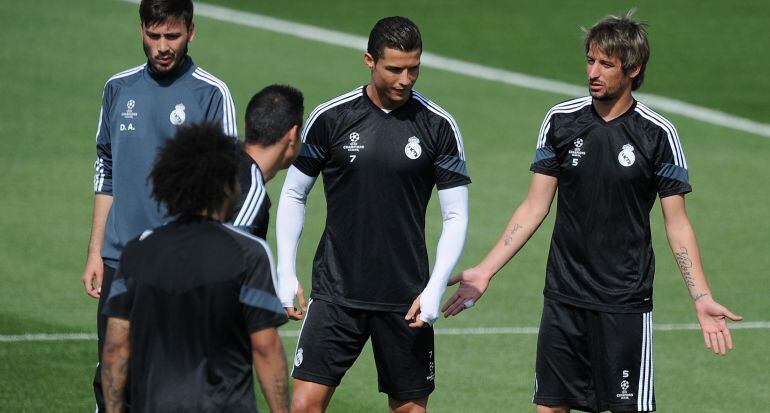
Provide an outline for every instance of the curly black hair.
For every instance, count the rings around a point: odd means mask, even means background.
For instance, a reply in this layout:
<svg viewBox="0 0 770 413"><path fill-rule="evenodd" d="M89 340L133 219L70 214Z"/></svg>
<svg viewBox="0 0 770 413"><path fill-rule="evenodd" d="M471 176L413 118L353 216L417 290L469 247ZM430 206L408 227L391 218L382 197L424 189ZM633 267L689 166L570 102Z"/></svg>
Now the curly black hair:
<svg viewBox="0 0 770 413"><path fill-rule="evenodd" d="M205 122L178 127L174 137L164 142L159 150L148 178L152 187L152 197L160 203L165 205L170 215L181 219L203 214L212 215L234 200L239 195L238 172L238 153L242 150L235 139L225 134L219 123Z"/></svg>

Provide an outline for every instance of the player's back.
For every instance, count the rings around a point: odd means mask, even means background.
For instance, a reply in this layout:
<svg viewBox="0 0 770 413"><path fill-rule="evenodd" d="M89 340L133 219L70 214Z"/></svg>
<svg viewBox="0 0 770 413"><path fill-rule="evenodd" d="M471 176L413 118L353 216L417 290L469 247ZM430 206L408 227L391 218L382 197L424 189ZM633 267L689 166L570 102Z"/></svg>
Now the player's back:
<svg viewBox="0 0 770 413"><path fill-rule="evenodd" d="M186 223L176 222L160 228L141 242L129 244L126 259L121 261L121 272L127 272L127 282L133 282L134 298L130 317L132 354L130 362L131 407L143 411L256 411L253 391L250 340L239 297L242 278L247 270L247 258L260 251L236 240L223 225L213 220L200 218Z"/></svg>

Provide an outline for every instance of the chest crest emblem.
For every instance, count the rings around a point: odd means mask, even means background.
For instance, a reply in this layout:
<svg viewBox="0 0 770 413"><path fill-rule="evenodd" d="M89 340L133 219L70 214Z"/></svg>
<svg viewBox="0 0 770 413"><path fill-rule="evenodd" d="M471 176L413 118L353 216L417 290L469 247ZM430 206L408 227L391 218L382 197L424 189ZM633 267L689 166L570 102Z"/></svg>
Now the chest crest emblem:
<svg viewBox="0 0 770 413"><path fill-rule="evenodd" d="M417 137L413 136L408 139L408 142L405 147L404 150L406 156L411 159L417 159L421 156L422 150L420 143L420 141Z"/></svg>
<svg viewBox="0 0 770 413"><path fill-rule="evenodd" d="M170 114L170 121L173 125L178 126L184 123L186 117L185 110L185 104L180 103L175 106L175 108Z"/></svg>
<svg viewBox="0 0 770 413"><path fill-rule="evenodd" d="M627 144L623 146L621 151L618 155L618 161L622 166L627 167L633 165L635 161L635 157L633 145Z"/></svg>

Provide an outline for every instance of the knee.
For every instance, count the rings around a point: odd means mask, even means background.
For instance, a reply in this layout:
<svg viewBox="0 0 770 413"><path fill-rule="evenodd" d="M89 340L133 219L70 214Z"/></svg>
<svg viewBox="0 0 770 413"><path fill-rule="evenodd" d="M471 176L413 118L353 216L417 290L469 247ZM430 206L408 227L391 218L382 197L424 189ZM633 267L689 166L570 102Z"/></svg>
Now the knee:
<svg viewBox="0 0 770 413"><path fill-rule="evenodd" d="M569 413L571 408L564 406L552 407L540 405L537 405L536 409L536 413Z"/></svg>
<svg viewBox="0 0 770 413"><path fill-rule="evenodd" d="M323 412L322 404L305 395L294 393L291 403L291 413L318 413Z"/></svg>
<svg viewBox="0 0 770 413"><path fill-rule="evenodd" d="M427 398L417 400L401 401L396 400L392 398L389 398L389 402L390 412L395 413L425 413L427 410Z"/></svg>

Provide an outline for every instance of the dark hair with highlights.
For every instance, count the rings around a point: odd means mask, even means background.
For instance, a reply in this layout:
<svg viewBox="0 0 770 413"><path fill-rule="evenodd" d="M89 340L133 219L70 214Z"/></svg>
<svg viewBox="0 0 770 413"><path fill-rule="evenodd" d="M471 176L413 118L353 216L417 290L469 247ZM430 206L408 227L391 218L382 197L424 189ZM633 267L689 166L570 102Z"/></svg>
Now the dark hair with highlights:
<svg viewBox="0 0 770 413"><path fill-rule="evenodd" d="M194 124L179 127L174 137L165 141L160 148L148 178L152 186L152 197L160 203L165 205L170 215L180 218L191 217L206 212L210 215L220 210L239 194L238 173L238 154L241 150L236 140L225 134L218 123L205 122L201 124Z"/></svg>
<svg viewBox="0 0 770 413"><path fill-rule="evenodd" d="M367 51L373 58L376 63L384 52L385 47L407 52L418 50L422 51L422 43L420 31L416 24L408 18L399 16L393 16L384 18L378 21L372 29L369 36Z"/></svg>
<svg viewBox="0 0 770 413"><path fill-rule="evenodd" d="M146 27L150 27L163 22L169 19L182 19L185 23L187 30L191 28L193 16L193 4L191 0L142 0L139 9L140 21Z"/></svg>
<svg viewBox="0 0 770 413"><path fill-rule="evenodd" d="M245 117L246 130L245 135L245 143L250 144L257 144L261 146L270 146L274 144L290 130L295 125L301 128L304 109L304 99L302 93L295 88L287 85L271 85L266 87L253 96L247 105Z"/></svg>
<svg viewBox="0 0 770 413"><path fill-rule="evenodd" d="M643 84L646 66L649 59L650 51L646 29L646 24L634 18L635 9L631 9L625 16L621 17L610 15L601 20L589 29L583 29L585 33L584 41L585 53L589 52L591 47L595 46L609 56L617 56L621 62L623 72L627 74L636 67L640 68L639 74L632 80L632 90L636 90Z"/></svg>

